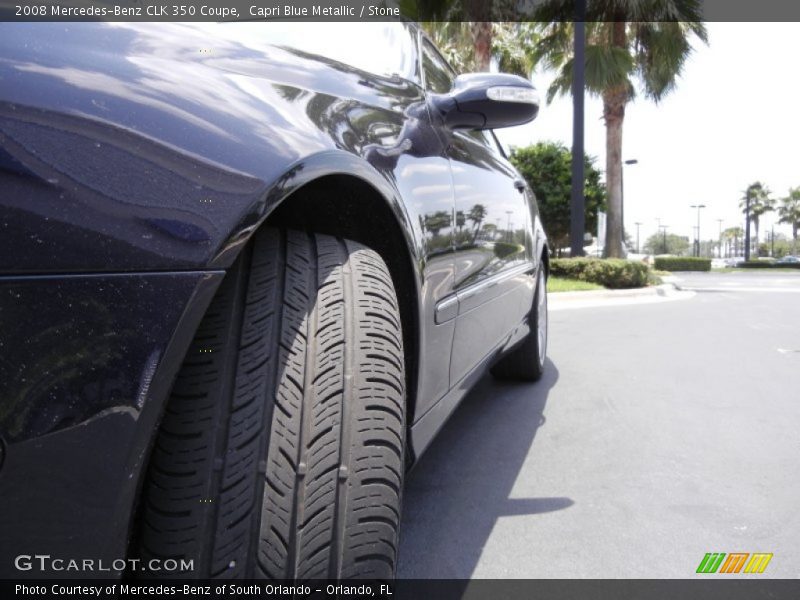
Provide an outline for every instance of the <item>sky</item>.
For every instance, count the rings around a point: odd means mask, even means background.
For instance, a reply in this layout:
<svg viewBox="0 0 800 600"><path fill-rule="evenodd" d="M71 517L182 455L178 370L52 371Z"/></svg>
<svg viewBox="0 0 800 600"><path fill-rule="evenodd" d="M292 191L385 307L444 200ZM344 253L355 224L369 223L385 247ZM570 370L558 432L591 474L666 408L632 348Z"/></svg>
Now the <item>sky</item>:
<svg viewBox="0 0 800 600"><path fill-rule="evenodd" d="M657 231L658 217L669 232L692 237L698 212L689 205L706 204L701 213L701 238L717 238L721 218L723 229L745 223L738 205L744 189L757 179L766 184L776 198L787 196L789 187L800 187L800 80L796 66L800 51L800 23L708 23L709 46L697 42L675 90L658 104L640 97L627 106L623 134L623 160L637 159L638 164L624 167L625 229L635 241L635 221L641 222L641 242ZM543 104L552 74L536 72L533 80L543 100L538 118L528 125L497 131L505 145L522 146L545 140L561 141L570 148L572 137L572 102L569 96L555 99L550 105ZM587 153L598 158L595 164L605 171L605 134L601 100L586 95L585 146ZM775 212L762 217L761 240L777 219ZM791 235L790 226L775 224L775 231Z"/></svg>

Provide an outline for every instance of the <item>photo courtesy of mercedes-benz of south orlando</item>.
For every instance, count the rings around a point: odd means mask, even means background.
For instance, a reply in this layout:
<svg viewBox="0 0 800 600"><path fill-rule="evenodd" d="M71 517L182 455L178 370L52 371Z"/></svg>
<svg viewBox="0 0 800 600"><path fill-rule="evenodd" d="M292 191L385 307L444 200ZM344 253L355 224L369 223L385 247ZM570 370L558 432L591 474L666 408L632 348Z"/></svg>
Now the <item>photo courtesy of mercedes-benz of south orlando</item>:
<svg viewBox="0 0 800 600"><path fill-rule="evenodd" d="M37 561L25 572L13 566L18 554L140 563L119 575L152 577L391 578L395 572L404 477L471 386L489 370L497 377L535 381L546 365L548 245L533 193L510 163L493 130L532 121L539 110L537 93L525 78L497 73L456 74L422 31L411 23L93 23L7 23L0 25L0 532L0 569L5 577L42 577ZM166 558L189 561L186 572L156 571L145 566Z"/></svg>

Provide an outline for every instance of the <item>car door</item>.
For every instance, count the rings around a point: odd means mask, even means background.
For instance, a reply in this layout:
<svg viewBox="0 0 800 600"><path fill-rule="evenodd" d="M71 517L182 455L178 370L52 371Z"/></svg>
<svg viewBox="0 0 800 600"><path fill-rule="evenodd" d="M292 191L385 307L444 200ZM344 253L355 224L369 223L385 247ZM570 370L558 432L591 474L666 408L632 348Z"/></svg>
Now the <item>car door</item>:
<svg viewBox="0 0 800 600"><path fill-rule="evenodd" d="M442 128L453 180L454 199L453 246L454 289L458 310L450 367L450 382L455 385L479 362L507 338L513 329L525 319L532 303L534 266L532 262L531 219L527 186L505 156L491 131L467 130L449 130ZM448 93L456 74L429 41L423 38L422 57L427 86L433 93Z"/></svg>
<svg viewBox="0 0 800 600"><path fill-rule="evenodd" d="M512 330L524 320L532 304L532 274L530 224L531 215L526 194L528 190L512 165L500 154L490 131L459 131L453 133L448 153L451 163L455 197L455 222L454 285L459 302L450 373L452 383L461 380L470 370L508 337Z"/></svg>

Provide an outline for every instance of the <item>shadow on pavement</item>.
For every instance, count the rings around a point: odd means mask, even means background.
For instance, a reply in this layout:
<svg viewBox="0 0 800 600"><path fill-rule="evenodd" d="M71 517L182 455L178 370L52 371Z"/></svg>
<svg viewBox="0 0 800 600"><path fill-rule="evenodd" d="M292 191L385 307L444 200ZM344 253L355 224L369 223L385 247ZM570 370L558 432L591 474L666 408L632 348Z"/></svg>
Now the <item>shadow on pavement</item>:
<svg viewBox="0 0 800 600"><path fill-rule="evenodd" d="M536 384L498 382L486 375L466 397L407 479L405 491L398 578L442 578L465 579L472 577L484 546L499 517L536 514L564 509L574 504L571 499L563 497L510 498L513 487L528 455L538 428L546 424L543 412L549 392L558 380L559 372L549 358L543 378Z"/></svg>

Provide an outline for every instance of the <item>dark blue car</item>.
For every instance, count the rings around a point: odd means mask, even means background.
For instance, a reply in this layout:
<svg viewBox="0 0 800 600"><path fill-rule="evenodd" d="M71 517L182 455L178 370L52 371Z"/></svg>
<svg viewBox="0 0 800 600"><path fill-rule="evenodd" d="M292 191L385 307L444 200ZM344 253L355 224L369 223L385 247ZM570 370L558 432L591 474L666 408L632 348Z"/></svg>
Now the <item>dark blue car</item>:
<svg viewBox="0 0 800 600"><path fill-rule="evenodd" d="M496 376L536 381L546 364L548 247L533 195L506 157L492 130L533 120L539 104L528 80L501 74L457 75L416 25L398 23L337 25L41 23L0 25L0 569L4 577L97 576L282 578L390 578L394 575L404 475L475 381L490 367ZM69 560L92 560L69 573Z"/></svg>

